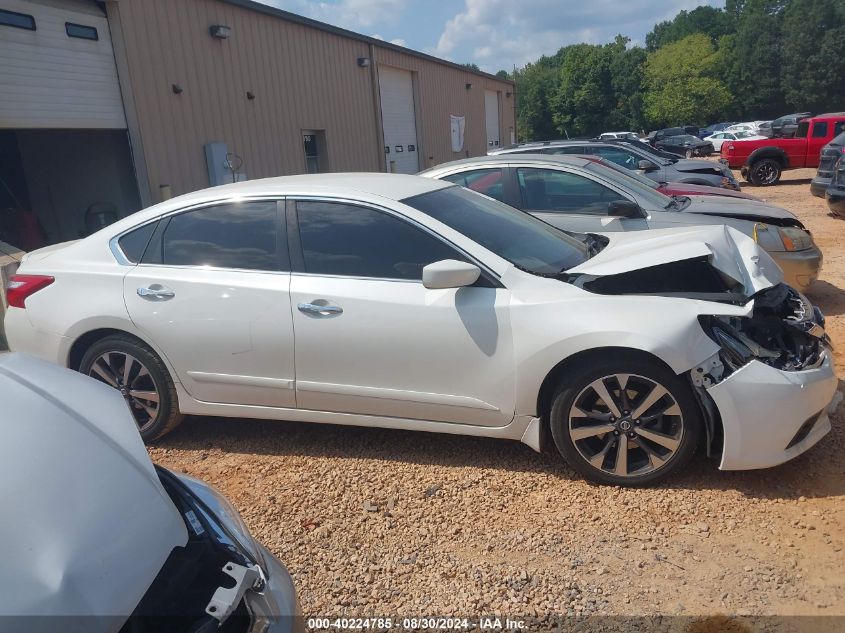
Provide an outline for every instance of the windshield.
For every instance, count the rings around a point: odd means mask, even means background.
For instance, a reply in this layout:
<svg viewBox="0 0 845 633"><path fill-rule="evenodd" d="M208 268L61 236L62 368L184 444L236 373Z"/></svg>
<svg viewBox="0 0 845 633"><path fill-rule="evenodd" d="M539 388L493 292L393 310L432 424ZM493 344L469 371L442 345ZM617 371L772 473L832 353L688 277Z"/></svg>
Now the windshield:
<svg viewBox="0 0 845 633"><path fill-rule="evenodd" d="M748 138L753 136L755 135L748 131L740 131L735 133L736 138L739 139Z"/></svg>
<svg viewBox="0 0 845 633"><path fill-rule="evenodd" d="M591 155L587 157L593 162L614 170L614 171L627 177L632 178L644 185L656 190L659 186L659 183L644 176L643 176L636 171L623 167L603 157L599 158Z"/></svg>
<svg viewBox="0 0 845 633"><path fill-rule="evenodd" d="M637 174L628 170L623 169L617 172L614 168L612 174L607 173L610 167L592 160L586 167L586 169L609 180L618 182L622 186L626 187L633 193L641 199L637 201L642 205L645 200L652 209L663 209L675 206L675 202L672 198L661 193L654 188L652 184L643 184L636 178Z"/></svg>
<svg viewBox="0 0 845 633"><path fill-rule="evenodd" d="M408 198L402 202L430 216L464 235L522 270L541 275L554 275L584 262L591 257L589 247L574 237L524 212L482 195L458 186L454 186Z"/></svg>
<svg viewBox="0 0 845 633"><path fill-rule="evenodd" d="M654 148L647 144L641 141L635 141L631 140L626 143L623 143L637 148L648 156L644 157L646 158L663 165L668 165L673 163L675 161L670 160L655 152Z"/></svg>

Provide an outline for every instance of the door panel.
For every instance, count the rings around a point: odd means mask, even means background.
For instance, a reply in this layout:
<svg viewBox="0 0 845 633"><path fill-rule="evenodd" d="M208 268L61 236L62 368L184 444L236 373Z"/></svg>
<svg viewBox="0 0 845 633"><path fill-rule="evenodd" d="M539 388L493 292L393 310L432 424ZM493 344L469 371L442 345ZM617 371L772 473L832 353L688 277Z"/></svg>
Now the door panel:
<svg viewBox="0 0 845 633"><path fill-rule="evenodd" d="M166 355L188 393L198 400L209 402L287 407L295 407L293 337L289 292L290 274L152 266L139 266L132 270L124 279L124 296L131 319ZM165 300L149 300L138 295L138 289L149 288L155 285L171 290L174 296Z"/></svg>
<svg viewBox="0 0 845 633"><path fill-rule="evenodd" d="M196 399L208 402L287 407L295 407L293 333L289 291L290 279L287 236L280 206L275 199L218 203L170 216L159 222L143 254L142 263L124 277L124 299L132 321L155 343L168 359L186 390Z"/></svg>
<svg viewBox="0 0 845 633"><path fill-rule="evenodd" d="M514 371L509 315L509 293L482 276L474 286L457 289L427 290L421 283L423 266L447 259L470 260L447 243L400 216L369 207L326 201L297 201L296 210L297 230L293 232L296 270L290 281L295 339L297 404L301 409L364 414L502 427L512 421L514 409Z"/></svg>
<svg viewBox="0 0 845 633"><path fill-rule="evenodd" d="M514 410L513 355L508 311L509 293L503 289L479 287L430 291L417 281L356 279L293 274L291 284L296 344L297 401L299 408L503 427L512 420ZM317 315L298 311L297 305L316 303L341 308L342 314Z"/></svg>

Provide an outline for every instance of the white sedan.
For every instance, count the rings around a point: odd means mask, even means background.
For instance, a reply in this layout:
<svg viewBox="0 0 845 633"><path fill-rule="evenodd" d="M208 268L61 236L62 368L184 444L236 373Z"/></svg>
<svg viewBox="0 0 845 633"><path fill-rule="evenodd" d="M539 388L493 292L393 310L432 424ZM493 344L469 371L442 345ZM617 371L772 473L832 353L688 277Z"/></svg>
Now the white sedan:
<svg viewBox="0 0 845 633"><path fill-rule="evenodd" d="M766 138L747 130L738 130L740 131L731 132L725 131L714 134L703 139L712 143L714 148L717 152L721 150L721 147L724 142L743 140L757 140Z"/></svg>
<svg viewBox="0 0 845 633"><path fill-rule="evenodd" d="M572 235L485 196L440 180L389 174L328 174L251 181L195 192L143 210L83 240L27 254L10 285L5 326L10 346L86 373L119 390L131 407L142 436L149 441L171 431L185 414L291 420L441 432L519 440L539 451L550 440L576 471L597 482L635 486L656 481L683 467L701 444L726 469L760 468L782 463L809 449L831 429L826 409L837 387L821 316L801 294L782 284L780 268L752 239L724 225L604 235Z"/></svg>

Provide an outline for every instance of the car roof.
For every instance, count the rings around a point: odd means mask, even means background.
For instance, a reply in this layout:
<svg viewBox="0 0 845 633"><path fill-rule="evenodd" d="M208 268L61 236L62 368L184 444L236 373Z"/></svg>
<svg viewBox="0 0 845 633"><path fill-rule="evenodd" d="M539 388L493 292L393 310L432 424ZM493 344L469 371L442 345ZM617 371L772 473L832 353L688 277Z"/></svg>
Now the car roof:
<svg viewBox="0 0 845 633"><path fill-rule="evenodd" d="M321 196L358 199L373 196L397 201L453 185L413 175L372 172L350 172L346 173L306 174L250 180L202 189L173 198L141 210L122 219L108 227L108 233L112 235L137 226L162 215L202 204L211 204L232 199L256 197Z"/></svg>
<svg viewBox="0 0 845 633"><path fill-rule="evenodd" d="M499 164L518 161L534 161L582 167L596 161L589 158L573 155L518 153L513 152L458 160L441 164L419 173L424 174L466 165Z"/></svg>
<svg viewBox="0 0 845 633"><path fill-rule="evenodd" d="M430 179L425 179L412 175L372 172L351 172L347 173L304 174L251 180L214 187L183 195L171 201L180 200L190 203L193 197L204 198L211 191L223 197L245 197L259 195L299 195L313 191L323 193L327 192L340 193L366 193L394 200L402 199L442 188L442 184L432 183Z"/></svg>

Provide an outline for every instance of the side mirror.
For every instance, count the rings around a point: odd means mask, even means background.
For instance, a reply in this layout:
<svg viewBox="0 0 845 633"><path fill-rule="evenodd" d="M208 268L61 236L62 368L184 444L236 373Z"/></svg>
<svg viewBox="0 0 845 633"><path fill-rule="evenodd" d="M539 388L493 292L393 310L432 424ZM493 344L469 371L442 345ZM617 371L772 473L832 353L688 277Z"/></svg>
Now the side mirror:
<svg viewBox="0 0 845 633"><path fill-rule="evenodd" d="M638 164L638 169L642 170L646 172L653 171L658 167L650 161L646 160L640 160Z"/></svg>
<svg viewBox="0 0 845 633"><path fill-rule="evenodd" d="M472 285L477 281L481 273L480 268L472 264L455 260L443 260L424 266L422 273L423 286L428 289L437 289L458 288Z"/></svg>
<svg viewBox="0 0 845 633"><path fill-rule="evenodd" d="M641 218L645 216L639 205L634 202L626 200L616 200L618 201L613 201L608 204L608 215L613 217L632 218Z"/></svg>

